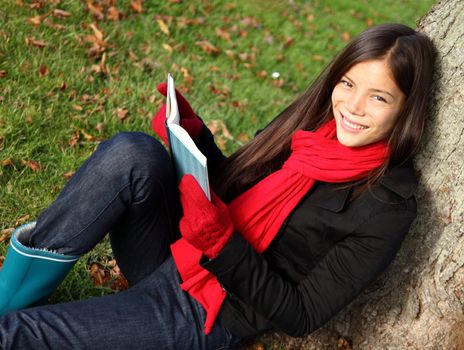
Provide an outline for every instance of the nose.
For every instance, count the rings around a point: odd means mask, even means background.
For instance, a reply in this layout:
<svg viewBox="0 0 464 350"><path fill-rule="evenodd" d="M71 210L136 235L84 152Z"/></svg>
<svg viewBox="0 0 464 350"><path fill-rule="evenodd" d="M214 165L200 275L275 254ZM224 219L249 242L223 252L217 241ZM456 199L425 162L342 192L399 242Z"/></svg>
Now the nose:
<svg viewBox="0 0 464 350"><path fill-rule="evenodd" d="M350 113L355 115L362 116L365 114L365 104L364 97L360 94L353 94L346 102L346 107Z"/></svg>

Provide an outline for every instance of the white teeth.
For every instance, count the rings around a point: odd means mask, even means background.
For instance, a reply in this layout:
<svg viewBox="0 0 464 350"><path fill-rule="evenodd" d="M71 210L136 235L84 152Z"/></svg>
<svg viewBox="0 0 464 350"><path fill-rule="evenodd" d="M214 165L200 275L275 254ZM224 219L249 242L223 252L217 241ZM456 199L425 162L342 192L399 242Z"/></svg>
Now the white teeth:
<svg viewBox="0 0 464 350"><path fill-rule="evenodd" d="M367 129L367 127L365 126L360 125L352 123L346 119L347 118L343 116L342 121L343 119L344 124L345 124L349 127L353 129L361 130L363 129Z"/></svg>

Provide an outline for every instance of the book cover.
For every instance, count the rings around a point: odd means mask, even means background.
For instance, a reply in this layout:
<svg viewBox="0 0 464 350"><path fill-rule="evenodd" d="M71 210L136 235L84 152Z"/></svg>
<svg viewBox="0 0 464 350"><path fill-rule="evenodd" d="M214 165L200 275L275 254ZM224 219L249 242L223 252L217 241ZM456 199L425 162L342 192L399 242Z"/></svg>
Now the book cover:
<svg viewBox="0 0 464 350"><path fill-rule="evenodd" d="M205 193L208 199L211 200L208 176L207 163L207 159L197 147L187 131L180 126L180 116L175 91L174 81L171 75L168 73L167 84L166 117L166 124L170 147L171 155L179 181L185 174L189 174L193 175Z"/></svg>

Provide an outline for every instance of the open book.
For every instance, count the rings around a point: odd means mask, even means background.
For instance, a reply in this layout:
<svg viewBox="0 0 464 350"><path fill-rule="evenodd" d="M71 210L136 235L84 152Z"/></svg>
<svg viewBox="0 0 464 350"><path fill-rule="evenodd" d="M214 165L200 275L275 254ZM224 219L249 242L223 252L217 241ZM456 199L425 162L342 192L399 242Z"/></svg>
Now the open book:
<svg viewBox="0 0 464 350"><path fill-rule="evenodd" d="M171 154L179 181L186 174L192 174L205 193L208 199L211 200L207 167L207 159L197 147L187 131L180 126L180 115L177 102L173 77L168 73L167 84L166 117L166 125Z"/></svg>

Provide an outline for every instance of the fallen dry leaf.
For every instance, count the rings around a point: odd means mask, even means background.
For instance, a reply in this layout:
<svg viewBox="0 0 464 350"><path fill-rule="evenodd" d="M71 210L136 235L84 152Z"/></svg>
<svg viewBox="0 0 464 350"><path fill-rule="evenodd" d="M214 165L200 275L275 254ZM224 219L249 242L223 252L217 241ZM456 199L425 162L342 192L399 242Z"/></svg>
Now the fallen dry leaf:
<svg viewBox="0 0 464 350"><path fill-rule="evenodd" d="M10 238L12 233L14 230L14 228L5 228L7 229L3 229L0 234L0 243L5 241Z"/></svg>
<svg viewBox="0 0 464 350"><path fill-rule="evenodd" d="M95 286L100 287L104 285L109 279L109 272L107 275L105 272L100 266L100 265L96 263L92 263L90 267L90 274Z"/></svg>
<svg viewBox="0 0 464 350"><path fill-rule="evenodd" d="M350 34L347 32L343 32L341 33L342 41L346 42L350 40Z"/></svg>
<svg viewBox="0 0 464 350"><path fill-rule="evenodd" d="M78 130L76 131L75 131L71 137L70 141L68 143L70 147L75 147L80 138L80 131Z"/></svg>
<svg viewBox="0 0 464 350"><path fill-rule="evenodd" d="M37 40L34 38L30 37L26 37L25 40L26 45L28 46L32 46L37 47L42 49L43 48L47 45L45 41L41 40Z"/></svg>
<svg viewBox="0 0 464 350"><path fill-rule="evenodd" d="M35 16L28 18L28 22L34 25L35 26L39 26L41 24L42 20L42 16L38 15L40 16Z"/></svg>
<svg viewBox="0 0 464 350"><path fill-rule="evenodd" d="M94 137L88 133L83 130L80 130L81 134L85 137L84 138L90 141L94 141Z"/></svg>
<svg viewBox="0 0 464 350"><path fill-rule="evenodd" d="M17 226L26 222L30 220L30 215L28 214L25 215L17 219L14 226L16 227Z"/></svg>
<svg viewBox="0 0 464 350"><path fill-rule="evenodd" d="M244 17L240 22L241 24L245 26L250 27L256 28L260 26L260 24L258 20L254 17L250 16L246 16L248 17Z"/></svg>
<svg viewBox="0 0 464 350"><path fill-rule="evenodd" d="M43 0L39 0L32 2L29 6L30 9L42 9L45 5L45 1Z"/></svg>
<svg viewBox="0 0 464 350"><path fill-rule="evenodd" d="M124 16L124 14L115 7L113 6L112 6L108 8L107 14L107 18L108 20L117 21L121 20Z"/></svg>
<svg viewBox="0 0 464 350"><path fill-rule="evenodd" d="M90 13L97 19L99 20L103 20L104 19L103 8L99 5L93 5L91 1L87 1L87 8Z"/></svg>
<svg viewBox="0 0 464 350"><path fill-rule="evenodd" d="M197 41L196 44L198 46L204 51L209 54L213 55L217 55L219 54L221 50L217 47L207 40L203 40L201 41Z"/></svg>
<svg viewBox="0 0 464 350"><path fill-rule="evenodd" d="M142 3L143 0L134 0L136 1L131 1L130 6L132 10L138 13L142 13L143 12Z"/></svg>
<svg viewBox="0 0 464 350"><path fill-rule="evenodd" d="M168 44L163 43L162 45L165 50L171 53L173 52L173 50L172 46L171 46Z"/></svg>
<svg viewBox="0 0 464 350"><path fill-rule="evenodd" d="M3 78L7 76L7 71L5 70L0 70L0 78Z"/></svg>
<svg viewBox="0 0 464 350"><path fill-rule="evenodd" d="M71 13L60 9L54 9L52 12L53 16L60 19L64 19L71 16Z"/></svg>
<svg viewBox="0 0 464 350"><path fill-rule="evenodd" d="M12 158L7 158L9 159L2 160L1 165L5 167L6 166L8 166L13 165L13 161Z"/></svg>
<svg viewBox="0 0 464 350"><path fill-rule="evenodd" d="M128 109L118 108L116 108L115 113L117 117L120 121L124 121L127 118L128 114Z"/></svg>
<svg viewBox="0 0 464 350"><path fill-rule="evenodd" d="M160 29L164 34L169 35L170 35L170 32L168 26L164 20L162 19L157 19L158 27L159 25Z"/></svg>
<svg viewBox="0 0 464 350"><path fill-rule="evenodd" d="M231 37L229 32L220 28L216 28L216 30L215 30L217 35L224 40L228 41L229 42L231 41Z"/></svg>
<svg viewBox="0 0 464 350"><path fill-rule="evenodd" d="M75 172L74 171L70 171L70 172L65 173L62 175L66 178L65 179L69 181L71 179Z"/></svg>
<svg viewBox="0 0 464 350"><path fill-rule="evenodd" d="M95 23L92 23L90 26L90 27L93 31L95 36L99 41L103 41L104 35L103 31L99 29Z"/></svg>
<svg viewBox="0 0 464 350"><path fill-rule="evenodd" d="M258 77L263 78L263 79L267 77L268 73L266 72L268 71L262 70L257 73Z"/></svg>
<svg viewBox="0 0 464 350"><path fill-rule="evenodd" d="M49 70L47 66L43 64L39 67L38 71L40 76L43 77L48 75L49 74Z"/></svg>
<svg viewBox="0 0 464 350"><path fill-rule="evenodd" d="M21 164L30 168L33 172L38 171L42 168L41 167L39 163L33 160L26 160L22 159L21 162Z"/></svg>

